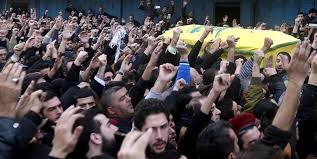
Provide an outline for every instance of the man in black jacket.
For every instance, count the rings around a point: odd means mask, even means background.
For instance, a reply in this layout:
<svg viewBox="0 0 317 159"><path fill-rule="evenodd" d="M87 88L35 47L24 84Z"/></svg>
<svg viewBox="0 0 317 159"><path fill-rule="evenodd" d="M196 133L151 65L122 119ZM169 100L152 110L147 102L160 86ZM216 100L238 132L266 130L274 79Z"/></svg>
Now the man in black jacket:
<svg viewBox="0 0 317 159"><path fill-rule="evenodd" d="M105 90L100 100L99 105L101 109L105 111L106 115L110 118L110 122L118 127L120 132L124 133L128 133L132 128L132 123L131 119L133 115L134 111L134 108L131 102L131 99L126 88L124 87L123 83L119 82L118 85L112 87Z"/></svg>
<svg viewBox="0 0 317 159"><path fill-rule="evenodd" d="M172 146L168 144L169 130L169 113L166 106L164 102L156 99L147 99L140 102L136 107L136 112L134 116L134 123L136 128L141 131L144 132L151 128L154 130L149 140L148 151L147 149L146 156L149 158L180 158L181 154Z"/></svg>
<svg viewBox="0 0 317 159"><path fill-rule="evenodd" d="M74 158L112 158L116 157L116 148L115 133L119 128L111 124L110 125L110 120L96 108L93 108L81 113L85 116L82 118L77 120L72 128L74 129L79 126L83 126L83 131L79 137L78 141L74 150L70 155Z"/></svg>

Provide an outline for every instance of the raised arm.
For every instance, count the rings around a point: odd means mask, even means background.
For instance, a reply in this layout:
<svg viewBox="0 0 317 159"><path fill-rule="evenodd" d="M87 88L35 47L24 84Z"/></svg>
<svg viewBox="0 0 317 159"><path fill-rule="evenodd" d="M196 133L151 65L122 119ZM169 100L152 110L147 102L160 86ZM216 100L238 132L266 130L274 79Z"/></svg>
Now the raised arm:
<svg viewBox="0 0 317 159"><path fill-rule="evenodd" d="M261 80L260 65L261 61L262 63L263 55L263 51L261 54L261 51L258 51L258 52L254 54L254 62L252 68L252 74L251 83L249 87L248 86L248 91L246 97L246 103L243 109L244 113L245 112L253 113L255 106L263 97L264 96L261 84Z"/></svg>
<svg viewBox="0 0 317 159"><path fill-rule="evenodd" d="M173 65L168 63L160 66L159 74L158 78L155 83L150 92L145 98L145 99L154 98L161 99L161 95L165 90L167 86L175 76L177 72L177 68Z"/></svg>
<svg viewBox="0 0 317 159"><path fill-rule="evenodd" d="M62 34L62 40L60 45L58 49L58 52L62 54L66 53L65 52L67 39L68 41L71 38L74 33L74 31L72 29L70 24L66 24L64 28L64 30Z"/></svg>
<svg viewBox="0 0 317 159"><path fill-rule="evenodd" d="M196 62L196 60L202 45L204 41L211 32L212 35L213 31L213 28L211 26L207 26L205 29L205 30L201 36L192 49L188 56L189 63L191 67L194 67Z"/></svg>
<svg viewBox="0 0 317 159"><path fill-rule="evenodd" d="M235 60L235 55L236 41L235 37L233 35L229 35L231 36L228 36L227 41L228 47L229 45L228 51L227 60L230 62L234 63L235 62L234 58Z"/></svg>
<svg viewBox="0 0 317 159"><path fill-rule="evenodd" d="M313 57L316 53L315 50L310 56L311 49L311 45L310 45L308 40L303 42L301 43L303 44L298 43L297 45L290 64L288 68L288 72L289 80L284 99L288 99L283 101L273 121L272 125L282 130L287 131L290 129L294 121L295 115L297 111L299 103L298 103L302 87L306 77L307 77L311 62Z"/></svg>

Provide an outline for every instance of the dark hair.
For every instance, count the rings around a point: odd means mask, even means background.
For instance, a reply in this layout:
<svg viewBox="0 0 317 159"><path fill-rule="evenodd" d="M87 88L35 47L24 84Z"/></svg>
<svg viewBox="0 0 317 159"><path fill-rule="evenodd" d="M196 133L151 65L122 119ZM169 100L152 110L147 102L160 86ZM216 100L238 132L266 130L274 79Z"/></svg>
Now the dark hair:
<svg viewBox="0 0 317 159"><path fill-rule="evenodd" d="M200 134L197 141L196 146L198 157L200 159L208 159L212 158L223 159L227 159L229 154L234 151L234 139L230 136L229 131L231 128L229 123L225 121L218 121L220 122L213 123L208 125Z"/></svg>
<svg viewBox="0 0 317 159"><path fill-rule="evenodd" d="M304 12L300 11L302 12L298 12L297 15L304 15Z"/></svg>
<svg viewBox="0 0 317 159"><path fill-rule="evenodd" d="M155 114L163 113L166 117L169 122L169 113L165 103L164 102L157 99L145 99L138 103L138 104L135 109L135 113L133 119L136 129L137 127L140 131L141 130L145 123L146 118L150 115Z"/></svg>
<svg viewBox="0 0 317 159"><path fill-rule="evenodd" d="M203 84L205 85L209 85L213 83L214 79L214 77L215 77L218 70L215 68L210 68L206 70L203 74Z"/></svg>
<svg viewBox="0 0 317 159"><path fill-rule="evenodd" d="M58 95L55 91L57 90L53 89L53 85L51 83L47 82L42 82L44 83L39 83L34 85L34 89L32 90L36 91L37 90L50 91L54 92L57 96Z"/></svg>
<svg viewBox="0 0 317 159"><path fill-rule="evenodd" d="M217 107L221 112L220 118L223 120L228 121L230 121L228 120L234 117L233 104L233 100L229 98L225 98L221 100L216 104Z"/></svg>
<svg viewBox="0 0 317 159"><path fill-rule="evenodd" d="M82 158L86 158L86 155L89 150L89 145L90 137L91 133L98 133L102 132L100 130L101 123L95 120L94 119L95 116L103 113L99 110L94 108L90 109L89 109L81 113L85 116L82 118L78 119L75 123L73 127L73 132L76 127L81 126L83 127L83 130L79 138L76 146L74 150L70 155L71 156L75 158L75 156L80 159Z"/></svg>
<svg viewBox="0 0 317 159"><path fill-rule="evenodd" d="M291 61L291 57L289 53L285 52L279 52L277 55L277 56L282 55L284 55L288 57L289 63Z"/></svg>
<svg viewBox="0 0 317 159"><path fill-rule="evenodd" d="M259 144L250 145L252 146L248 149L239 153L239 154L237 157L237 159L269 159L283 159L284 157L283 151L280 147L272 146L274 147L267 146L263 144L257 143Z"/></svg>
<svg viewBox="0 0 317 159"><path fill-rule="evenodd" d="M315 8L311 8L308 13L309 14L313 13L317 13L317 10Z"/></svg>
<svg viewBox="0 0 317 159"><path fill-rule="evenodd" d="M8 49L6 47L0 46L0 50L5 50L8 54Z"/></svg>
<svg viewBox="0 0 317 159"><path fill-rule="evenodd" d="M114 93L123 88L123 86L113 86L115 87L111 87L105 90L102 95L99 102L98 107L105 112L107 112L107 109L110 105L112 101L113 97L112 98L113 94Z"/></svg>
<svg viewBox="0 0 317 159"><path fill-rule="evenodd" d="M22 85L22 89L21 94L23 94L31 82L34 81L36 83L40 78L44 78L43 77L39 72L34 72L36 73L30 73L26 75L23 81Z"/></svg>
<svg viewBox="0 0 317 159"><path fill-rule="evenodd" d="M30 68L31 69L42 70L43 69L50 68L51 67L53 63L50 61L44 61L40 60L42 61L38 61L33 64Z"/></svg>
<svg viewBox="0 0 317 159"><path fill-rule="evenodd" d="M261 122L261 131L264 131L272 122L278 109L277 105L271 102L270 99L266 98L261 100L255 105L255 111L254 109L253 113L257 119L259 119Z"/></svg>
<svg viewBox="0 0 317 159"><path fill-rule="evenodd" d="M45 93L46 93L45 97L43 101L45 102L50 100L54 98L54 97L58 97L57 96L54 92L50 91L46 91Z"/></svg>
<svg viewBox="0 0 317 159"><path fill-rule="evenodd" d="M137 82L138 78L137 73L133 71L131 72L129 72L125 74L122 78L122 81L126 84L131 81L133 81Z"/></svg>
<svg viewBox="0 0 317 159"><path fill-rule="evenodd" d="M89 88L83 88L78 90L77 91L75 95L74 94L74 99L83 98L93 96L95 99L95 97L91 89Z"/></svg>

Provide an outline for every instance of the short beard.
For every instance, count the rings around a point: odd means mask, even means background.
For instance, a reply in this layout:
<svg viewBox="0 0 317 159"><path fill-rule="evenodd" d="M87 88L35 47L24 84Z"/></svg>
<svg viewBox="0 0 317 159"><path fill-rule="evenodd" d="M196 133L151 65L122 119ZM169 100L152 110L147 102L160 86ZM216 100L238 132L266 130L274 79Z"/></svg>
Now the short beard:
<svg viewBox="0 0 317 159"><path fill-rule="evenodd" d="M116 157L117 155L117 153L119 149L118 150L116 142L113 138L113 140L108 140L103 136L102 140L103 140L102 148L102 152L105 154L107 154L111 156Z"/></svg>

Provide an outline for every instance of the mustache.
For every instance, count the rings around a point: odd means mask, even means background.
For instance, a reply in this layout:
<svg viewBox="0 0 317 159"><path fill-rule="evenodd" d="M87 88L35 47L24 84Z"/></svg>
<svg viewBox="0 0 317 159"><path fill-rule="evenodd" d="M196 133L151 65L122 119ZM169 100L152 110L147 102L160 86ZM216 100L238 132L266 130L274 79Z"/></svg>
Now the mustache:
<svg viewBox="0 0 317 159"><path fill-rule="evenodd" d="M168 142L161 139L157 139L159 140L155 140L157 141L153 144L154 146L162 144L168 144L166 143Z"/></svg>

